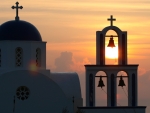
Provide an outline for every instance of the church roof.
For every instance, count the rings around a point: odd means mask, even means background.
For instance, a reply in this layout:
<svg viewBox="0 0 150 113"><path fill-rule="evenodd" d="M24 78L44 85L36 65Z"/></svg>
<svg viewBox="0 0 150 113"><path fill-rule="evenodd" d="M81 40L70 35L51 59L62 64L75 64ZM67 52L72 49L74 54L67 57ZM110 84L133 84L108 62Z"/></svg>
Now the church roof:
<svg viewBox="0 0 150 113"><path fill-rule="evenodd" d="M11 20L13 21L9 21L4 23L0 26L0 41L3 40L13 40L28 41L42 41L41 35L40 34L36 27L30 23L25 21L19 20Z"/></svg>
<svg viewBox="0 0 150 113"><path fill-rule="evenodd" d="M51 73L50 78L57 83L62 90L63 90L67 97L72 98L74 96L76 98L82 98L81 94L81 90L79 78L77 73L66 73L59 72L55 73Z"/></svg>

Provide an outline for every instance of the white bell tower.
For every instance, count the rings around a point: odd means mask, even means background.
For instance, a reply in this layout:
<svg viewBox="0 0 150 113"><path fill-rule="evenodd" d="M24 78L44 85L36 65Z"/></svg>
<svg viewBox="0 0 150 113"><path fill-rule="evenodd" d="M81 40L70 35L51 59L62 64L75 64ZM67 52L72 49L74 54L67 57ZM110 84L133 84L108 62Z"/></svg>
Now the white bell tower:
<svg viewBox="0 0 150 113"><path fill-rule="evenodd" d="M127 51L127 31L121 31L117 26L113 26L113 21L117 20L112 17L112 14L108 20L111 23L110 26L105 27L102 31L96 31L96 65L85 65L86 73L86 107L81 107L79 108L85 110L86 113L99 113L100 111L104 113L118 113L125 112L121 110L123 110L127 111L129 113L139 113L145 113L145 106L138 106L138 89L137 85L138 73L138 64L128 64ZM105 62L105 38L108 37L106 34L109 30L114 30L117 34L118 35L114 37L118 37L118 64L116 65L106 65ZM99 77L102 80L103 77L106 77L107 81L107 106L100 107L96 107L95 104L95 77ZM119 77L123 82L123 78L126 77L127 77L128 81L128 105L126 106L117 106L117 87L118 87L116 83L117 77ZM102 71L106 73L106 76L96 76L96 73L100 71ZM127 76L121 76L117 76L117 73L121 71L123 71L127 73ZM113 37L114 36L110 35L111 38L110 41L113 41ZM119 86L124 86L124 82ZM99 86L102 87L104 86Z"/></svg>

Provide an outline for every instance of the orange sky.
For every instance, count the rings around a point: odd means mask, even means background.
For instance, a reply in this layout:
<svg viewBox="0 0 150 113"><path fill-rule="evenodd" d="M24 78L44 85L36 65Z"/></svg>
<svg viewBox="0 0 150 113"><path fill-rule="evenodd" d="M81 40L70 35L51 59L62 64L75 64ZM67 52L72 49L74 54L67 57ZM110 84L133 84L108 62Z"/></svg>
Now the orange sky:
<svg viewBox="0 0 150 113"><path fill-rule="evenodd" d="M84 88L84 63L90 63L95 64L95 35L97 30L101 30L105 27L111 24L106 20L111 16L109 15L114 15L117 21L114 22L114 25L119 27L123 31L128 31L128 59L129 63L134 64L140 64L139 69L142 77L145 73L150 75L150 30L150 0L123 0L125 1L117 0L35 0L19 0L19 5L23 5L23 9L19 11L19 15L21 20L25 20L31 23L37 27L41 34L43 41L47 41L47 68L51 68L51 71L56 71L55 60L56 58L60 57L61 52L67 51L72 53L72 59L74 63L72 65L71 70L62 70L65 71L77 71L80 77L81 81L82 89ZM0 0L0 13L1 17L0 20L0 24L1 24L9 20L13 20L15 17L15 10L12 10L10 6L15 5L16 0ZM149 99L148 103L144 104L150 106L150 97L146 97ZM112 63L116 60L110 59ZM138 93L141 93L138 95L142 95L142 91ZM83 92L83 98L85 93ZM144 75L148 77L148 75Z"/></svg>

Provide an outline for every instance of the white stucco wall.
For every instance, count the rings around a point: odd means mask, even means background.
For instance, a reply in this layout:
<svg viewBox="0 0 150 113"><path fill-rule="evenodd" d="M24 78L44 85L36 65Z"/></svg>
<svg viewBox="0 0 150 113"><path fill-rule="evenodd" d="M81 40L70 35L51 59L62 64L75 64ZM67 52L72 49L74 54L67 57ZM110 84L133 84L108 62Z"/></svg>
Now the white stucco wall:
<svg viewBox="0 0 150 113"><path fill-rule="evenodd" d="M39 48L41 49L41 67L38 69L46 69L46 42L34 41L17 41L3 40L5 41L0 41L1 57L1 65L0 70L10 70L8 69L16 70L25 69L29 69L29 67L30 63L35 62L36 58L36 49ZM21 47L23 51L23 65L20 67L16 67L15 64L15 51L17 47Z"/></svg>
<svg viewBox="0 0 150 113"><path fill-rule="evenodd" d="M9 113L13 112L14 102L13 104L14 96L15 94L16 96L16 89L20 86L25 86L29 88L30 92L29 98L28 99L23 101L16 98L15 109L15 113L61 113L63 108L67 107L70 112L72 112L73 108L72 100L68 99L67 97L61 88L51 79L45 75L44 75L40 73L33 73L29 71L23 70L18 70L10 72L0 75L0 109L1 113Z"/></svg>
<svg viewBox="0 0 150 113"><path fill-rule="evenodd" d="M72 97L74 96L74 109L76 112L77 108L78 107L82 107L83 105L83 99L81 94L81 90L79 78L77 73L73 72L75 73L65 73L59 72L61 73L51 73L49 77L56 82L63 91L67 97L68 98L72 101L73 99Z"/></svg>
<svg viewBox="0 0 150 113"><path fill-rule="evenodd" d="M78 79L78 74L76 73L64 73L60 72L62 73L52 73L50 74L50 78L55 81L64 92L65 93L67 97L72 98L74 96L76 98L81 98L81 91L79 77Z"/></svg>

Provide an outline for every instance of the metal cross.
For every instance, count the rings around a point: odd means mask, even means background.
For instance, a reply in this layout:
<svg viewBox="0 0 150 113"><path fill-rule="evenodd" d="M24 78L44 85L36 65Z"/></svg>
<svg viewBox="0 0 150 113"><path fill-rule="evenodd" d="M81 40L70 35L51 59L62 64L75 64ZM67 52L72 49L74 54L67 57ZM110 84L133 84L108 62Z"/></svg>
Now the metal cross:
<svg viewBox="0 0 150 113"><path fill-rule="evenodd" d="M16 6L13 6L10 8L15 9L16 7L16 15L15 20L19 20L18 11L18 9L22 9L23 7L22 6L18 6L19 4L19 2L16 2Z"/></svg>
<svg viewBox="0 0 150 113"><path fill-rule="evenodd" d="M110 21L111 26L113 26L113 21L116 21L116 19L112 17L114 16L112 15L111 14L110 18L106 19L109 21Z"/></svg>

